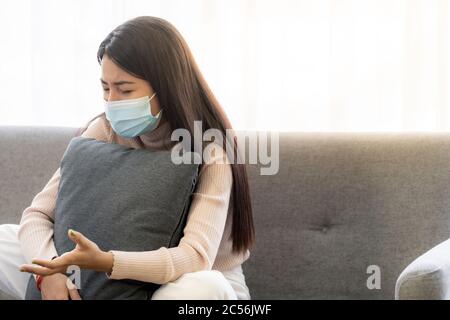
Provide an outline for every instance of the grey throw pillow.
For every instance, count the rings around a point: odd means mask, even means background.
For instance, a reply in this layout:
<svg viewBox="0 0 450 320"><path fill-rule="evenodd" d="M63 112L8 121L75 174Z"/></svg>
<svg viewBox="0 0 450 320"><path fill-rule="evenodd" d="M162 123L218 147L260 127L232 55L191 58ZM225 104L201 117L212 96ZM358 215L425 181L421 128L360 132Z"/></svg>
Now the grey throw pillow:
<svg viewBox="0 0 450 320"><path fill-rule="evenodd" d="M185 164L177 165L171 162L171 151L152 151L145 149L134 149L117 144L100 141L91 138L77 137L71 140L61 162L61 174L55 211L54 230L54 242L59 255L74 249L75 244L66 236L69 228L79 231L97 244L102 250L141 251L157 250L161 247L172 247L177 246L183 234L183 230L186 223L191 196L197 180L199 166L195 164ZM83 299L150 299L153 293L160 285L132 280L112 280L107 278L106 274L87 270L81 270L81 285L80 294ZM34 277L30 277L27 290L26 299L40 299L41 295L36 288Z"/></svg>

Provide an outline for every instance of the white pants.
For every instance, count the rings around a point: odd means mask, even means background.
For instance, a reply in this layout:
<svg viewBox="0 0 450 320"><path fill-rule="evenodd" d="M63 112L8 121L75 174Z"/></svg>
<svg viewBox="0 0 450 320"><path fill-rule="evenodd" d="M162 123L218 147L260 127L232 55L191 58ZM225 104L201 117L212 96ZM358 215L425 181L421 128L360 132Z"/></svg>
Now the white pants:
<svg viewBox="0 0 450 320"><path fill-rule="evenodd" d="M174 281L165 284L155 291L152 297L155 300L195 300L199 299L204 300L246 300L250 299L249 289L246 285L241 266L239 266L233 270L222 272L216 270L187 273L183 275ZM4 224L0 226L0 290L12 297L21 300L25 298L26 290L30 275L29 273L23 273L19 271L19 266L26 263L21 251L19 242L17 236L19 225L13 224Z"/></svg>

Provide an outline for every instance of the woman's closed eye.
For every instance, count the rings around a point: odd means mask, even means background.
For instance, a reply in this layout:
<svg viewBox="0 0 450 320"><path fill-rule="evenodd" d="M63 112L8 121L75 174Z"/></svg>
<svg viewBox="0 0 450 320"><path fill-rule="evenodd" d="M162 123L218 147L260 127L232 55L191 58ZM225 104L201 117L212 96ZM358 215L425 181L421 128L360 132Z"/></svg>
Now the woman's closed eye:
<svg viewBox="0 0 450 320"><path fill-rule="evenodd" d="M121 90L120 93L123 94L129 94L135 91L133 90ZM105 92L109 92L109 88L103 88L104 93Z"/></svg>
<svg viewBox="0 0 450 320"><path fill-rule="evenodd" d="M133 90L124 90L120 92L123 94L129 94L133 92Z"/></svg>

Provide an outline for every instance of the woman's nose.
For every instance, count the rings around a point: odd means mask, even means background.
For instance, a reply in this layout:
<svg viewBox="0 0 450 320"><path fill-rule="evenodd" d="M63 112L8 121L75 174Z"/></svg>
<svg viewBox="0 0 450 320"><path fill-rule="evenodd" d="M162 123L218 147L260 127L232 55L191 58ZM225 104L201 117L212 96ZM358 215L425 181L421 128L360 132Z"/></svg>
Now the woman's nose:
<svg viewBox="0 0 450 320"><path fill-rule="evenodd" d="M109 102L120 100L120 98L115 92L111 91L110 92L108 96L106 101Z"/></svg>

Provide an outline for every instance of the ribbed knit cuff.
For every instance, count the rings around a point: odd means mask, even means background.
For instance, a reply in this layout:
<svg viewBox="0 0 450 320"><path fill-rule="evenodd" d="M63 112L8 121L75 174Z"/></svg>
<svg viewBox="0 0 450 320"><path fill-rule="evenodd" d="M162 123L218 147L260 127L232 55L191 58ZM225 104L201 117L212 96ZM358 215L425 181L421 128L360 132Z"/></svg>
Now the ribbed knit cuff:
<svg viewBox="0 0 450 320"><path fill-rule="evenodd" d="M160 249L151 251L141 252L129 252L112 250L109 252L113 253L114 259L112 271L110 275L106 273L106 276L110 279L117 280L126 279L130 279L161 284L166 283L171 276L172 271L170 254L167 250L167 248L161 247Z"/></svg>

